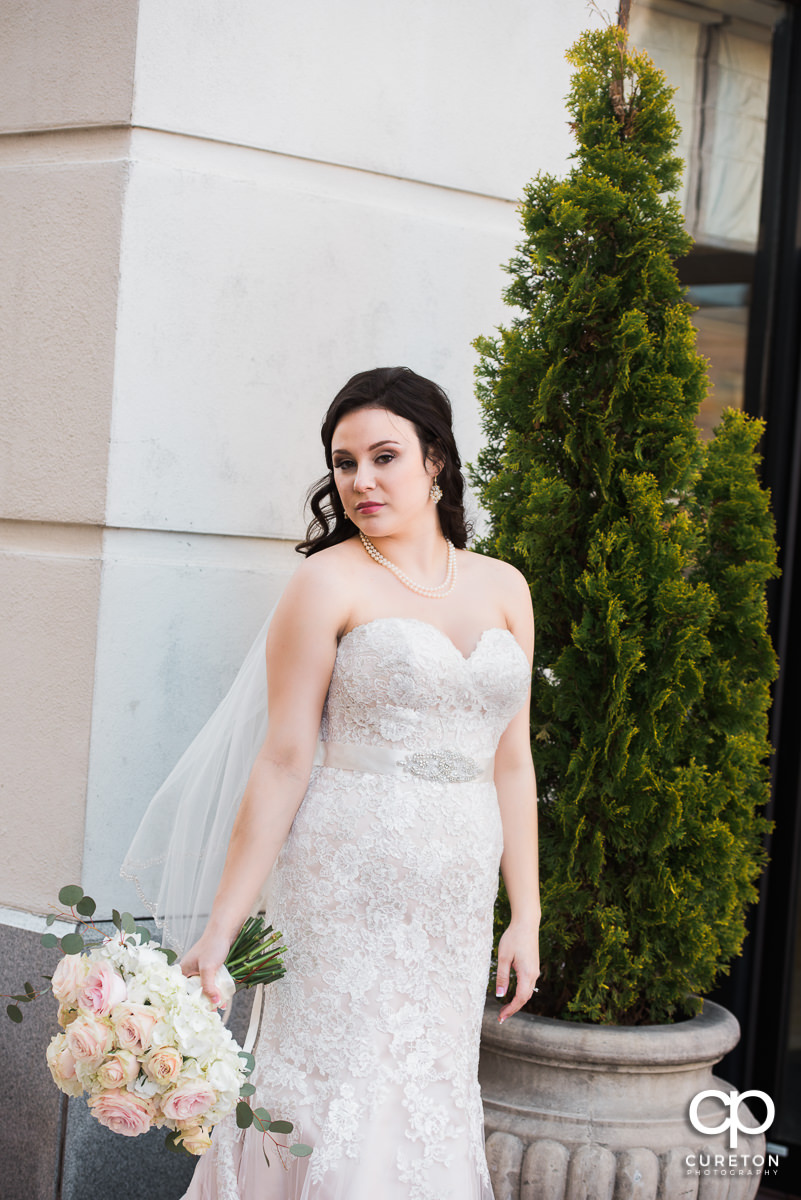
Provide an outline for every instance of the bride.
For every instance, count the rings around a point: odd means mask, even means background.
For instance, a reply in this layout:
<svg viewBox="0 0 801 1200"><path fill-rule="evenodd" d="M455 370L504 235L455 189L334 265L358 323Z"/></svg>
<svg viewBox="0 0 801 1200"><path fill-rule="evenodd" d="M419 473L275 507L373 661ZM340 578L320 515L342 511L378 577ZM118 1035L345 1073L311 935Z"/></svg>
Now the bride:
<svg viewBox="0 0 801 1200"><path fill-rule="evenodd" d="M267 989L256 1058L254 1103L295 1124L293 1137L313 1146L311 1157L266 1166L259 1132L236 1130L231 1117L215 1131L212 1148L199 1162L187 1198L202 1200L491 1200L477 1074L480 1027L489 969L498 865L508 891L513 919L500 940L497 980L502 1022L530 999L538 974L538 896L535 781L530 750L528 702L534 631L528 584L511 565L467 551L461 473L448 400L440 388L406 368L386 368L356 374L333 400L321 429L328 471L312 498L313 522L300 548L307 559L290 580L270 624L266 645L270 724L241 800L209 921L181 963L216 1004L215 976L237 931L265 888L265 911L287 940L286 976Z"/></svg>

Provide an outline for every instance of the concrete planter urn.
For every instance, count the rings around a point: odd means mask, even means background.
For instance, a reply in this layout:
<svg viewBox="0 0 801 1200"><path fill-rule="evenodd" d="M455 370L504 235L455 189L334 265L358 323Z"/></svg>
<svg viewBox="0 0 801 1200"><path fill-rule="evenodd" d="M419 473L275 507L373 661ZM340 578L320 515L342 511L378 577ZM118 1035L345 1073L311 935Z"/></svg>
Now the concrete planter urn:
<svg viewBox="0 0 801 1200"><path fill-rule="evenodd" d="M689 1120L690 1103L698 1093L714 1088L727 1094L735 1089L713 1075L713 1066L740 1040L739 1024L727 1010L707 1000L698 1017L671 1025L631 1027L589 1025L518 1013L499 1026L497 1003L488 1000L483 1022L479 1075L484 1106L487 1154L496 1200L752 1200L760 1185L760 1168L766 1164L764 1134L740 1131L734 1151L728 1130L715 1135L697 1132ZM721 1125L733 1112L712 1096L699 1103L700 1122L709 1128ZM742 1103L737 1110L740 1122L753 1130L759 1123Z"/></svg>

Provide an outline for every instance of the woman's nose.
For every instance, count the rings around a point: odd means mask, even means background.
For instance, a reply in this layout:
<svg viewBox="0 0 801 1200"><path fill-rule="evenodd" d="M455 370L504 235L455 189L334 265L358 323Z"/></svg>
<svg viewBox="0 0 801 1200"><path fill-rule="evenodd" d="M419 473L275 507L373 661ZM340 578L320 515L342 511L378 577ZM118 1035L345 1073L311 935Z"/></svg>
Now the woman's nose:
<svg viewBox="0 0 801 1200"><path fill-rule="evenodd" d="M374 473L372 470L372 464L365 464L357 469L356 476L354 480L354 489L358 492L362 492L370 490L374 487Z"/></svg>

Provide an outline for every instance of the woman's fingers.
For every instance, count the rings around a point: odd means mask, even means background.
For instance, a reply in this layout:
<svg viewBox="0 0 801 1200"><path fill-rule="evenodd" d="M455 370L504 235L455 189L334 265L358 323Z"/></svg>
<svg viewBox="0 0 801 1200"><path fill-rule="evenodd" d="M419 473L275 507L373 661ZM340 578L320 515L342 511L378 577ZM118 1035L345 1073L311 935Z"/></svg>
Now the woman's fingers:
<svg viewBox="0 0 801 1200"><path fill-rule="evenodd" d="M215 982L215 978L222 962L215 962L209 963L193 946L182 959L180 964L183 974L188 977L199 976L201 981L201 988L215 1007L220 1006L221 996Z"/></svg>
<svg viewBox="0 0 801 1200"><path fill-rule="evenodd" d="M203 991L208 997L212 1004L217 1008L221 1002L221 998L215 982L215 978L221 964L217 963L209 966L204 965L199 972Z"/></svg>
<svg viewBox="0 0 801 1200"><path fill-rule="evenodd" d="M522 970L517 972L517 979L514 997L510 1002L502 1008L498 1018L501 1024L507 1017L520 1010L528 1001L534 993L538 973Z"/></svg>
<svg viewBox="0 0 801 1200"><path fill-rule="evenodd" d="M505 946L499 943L498 965L496 977L496 996L500 998L508 995L511 971L514 967L516 978L516 984L513 997L509 997L509 1002L501 1010L498 1018L501 1023L509 1016L518 1011L529 1001L534 992L539 973L539 959L535 946L533 954L530 946L523 947L518 944L516 948L510 947L511 937Z"/></svg>
<svg viewBox="0 0 801 1200"><path fill-rule="evenodd" d="M496 997L501 997L505 995L509 986L510 970L510 964L507 962L503 963L499 960L496 976Z"/></svg>
<svg viewBox="0 0 801 1200"><path fill-rule="evenodd" d="M183 974L187 977L195 976L199 974L199 970L197 962L197 956L190 952L181 959L180 966Z"/></svg>
<svg viewBox="0 0 801 1200"><path fill-rule="evenodd" d="M516 976L515 994L501 1010L498 1018L501 1023L509 1016L518 1011L526 1004L533 994L540 969L537 930L534 926L513 922L504 932L498 944L498 965L496 975L496 996L501 997L507 996L512 968Z"/></svg>

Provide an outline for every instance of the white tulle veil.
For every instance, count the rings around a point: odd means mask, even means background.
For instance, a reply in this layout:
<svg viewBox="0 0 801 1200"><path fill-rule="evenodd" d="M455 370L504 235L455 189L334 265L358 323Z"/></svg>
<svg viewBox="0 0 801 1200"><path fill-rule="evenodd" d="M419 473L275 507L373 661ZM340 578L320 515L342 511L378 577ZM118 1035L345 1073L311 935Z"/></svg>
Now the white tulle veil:
<svg viewBox="0 0 801 1200"><path fill-rule="evenodd" d="M232 826L254 761L266 734L268 717L266 641L275 606L258 634L226 696L178 762L149 804L124 860L120 875L134 883L141 901L163 931L163 940L182 955L202 933L221 877Z"/></svg>

